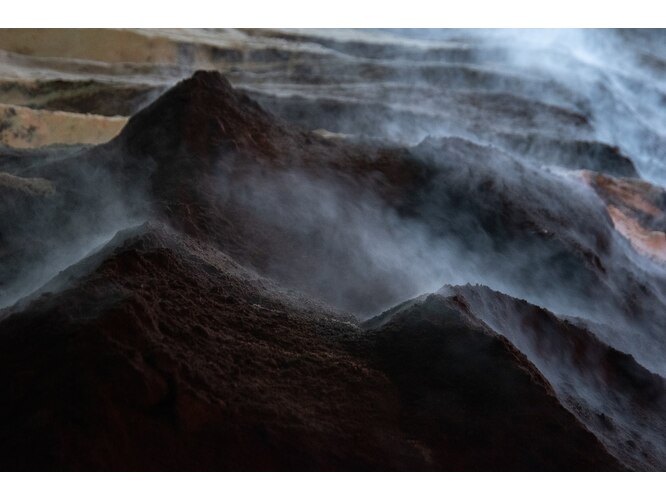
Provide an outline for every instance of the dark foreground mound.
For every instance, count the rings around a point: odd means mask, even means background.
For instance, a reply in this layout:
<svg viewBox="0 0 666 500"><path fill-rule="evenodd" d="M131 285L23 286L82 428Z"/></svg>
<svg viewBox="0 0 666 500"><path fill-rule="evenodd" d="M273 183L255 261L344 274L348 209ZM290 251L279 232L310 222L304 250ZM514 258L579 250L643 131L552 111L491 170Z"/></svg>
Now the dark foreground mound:
<svg viewBox="0 0 666 500"><path fill-rule="evenodd" d="M155 228L143 228L132 234L121 234L108 247L55 279L68 284L64 292L44 295L2 321L2 373L14 382L1 390L2 469L111 469L116 470L207 469L319 469L424 467L424 461L400 433L395 420L396 403L385 376L363 364L336 345L337 337L358 334L358 328L347 319L274 291L271 286L213 249Z"/></svg>
<svg viewBox="0 0 666 500"><path fill-rule="evenodd" d="M434 296L389 319L382 327L366 333L351 319L279 290L212 248L159 227L145 226L119 235L103 249L58 276L37 299L6 313L0 325L0 376L13 382L0 387L0 459L3 469L146 470L180 469L269 470L513 470L608 470L620 467L593 435L559 404L546 380L507 341L466 320L442 299Z"/></svg>

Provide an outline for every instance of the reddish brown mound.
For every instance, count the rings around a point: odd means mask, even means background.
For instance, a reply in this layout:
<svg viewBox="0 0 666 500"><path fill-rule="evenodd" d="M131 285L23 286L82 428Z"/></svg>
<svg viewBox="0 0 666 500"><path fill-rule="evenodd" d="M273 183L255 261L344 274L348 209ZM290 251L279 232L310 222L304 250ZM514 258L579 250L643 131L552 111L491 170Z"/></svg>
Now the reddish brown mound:
<svg viewBox="0 0 666 500"><path fill-rule="evenodd" d="M190 78L181 82L131 119L120 135L108 144L90 151L83 162L109 165L109 169L121 174L125 182L147 184L158 212L177 228L194 237L213 241L236 258L263 271L267 270L269 262L277 260L287 266L293 259L290 237L238 203L237 198L223 196L220 186L237 194L244 183L252 185L256 178L281 172L294 171L316 178L322 178L377 195L393 206L407 205L417 187L423 185L431 170L411 157L408 150L327 140L319 135L282 121L266 112L242 92L234 89L219 72L198 71Z"/></svg>
<svg viewBox="0 0 666 500"><path fill-rule="evenodd" d="M560 406L534 368L507 343L455 315L441 300L433 299L392 320L378 332L366 338L355 324L310 302L281 292L213 249L150 226L134 234L124 234L105 250L73 267L47 288L51 290L0 321L0 376L13 382L0 387L0 461L3 469L109 470L220 469L231 470L482 469L617 469L617 464L590 434Z"/></svg>
<svg viewBox="0 0 666 500"><path fill-rule="evenodd" d="M386 377L336 346L336 338L359 333L347 318L336 316L304 301L276 295L267 283L241 269L223 255L189 240L180 242L160 230L132 237L115 249L83 262L58 280L73 286L62 294L45 294L23 310L5 318L0 327L0 374L13 382L0 388L1 469L112 470L304 469L309 470L423 468L426 462L397 428L397 403Z"/></svg>
<svg viewBox="0 0 666 500"><path fill-rule="evenodd" d="M182 81L163 95L152 104L131 118L122 133L112 144L122 146L124 152L143 160L147 156L156 161L161 174L158 182L168 182L165 171L178 160L188 159L193 162L191 175L203 175L234 162L248 169L258 166L266 166L272 169L297 167L313 171L332 169L357 175L382 174L386 183L394 188L401 187L418 178L419 172L406 171L402 166L405 159L396 149L381 149L373 146L337 144L267 113L243 92L234 89L219 72L197 71L191 78ZM182 172L173 172L175 176L185 177ZM195 165L202 170L194 170Z"/></svg>

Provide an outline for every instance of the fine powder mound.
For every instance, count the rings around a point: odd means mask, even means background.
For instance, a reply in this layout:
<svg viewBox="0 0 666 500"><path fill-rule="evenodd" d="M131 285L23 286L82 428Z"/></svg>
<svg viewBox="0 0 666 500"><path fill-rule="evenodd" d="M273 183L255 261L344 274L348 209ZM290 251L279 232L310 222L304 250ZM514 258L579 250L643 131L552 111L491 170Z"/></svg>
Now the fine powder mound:
<svg viewBox="0 0 666 500"><path fill-rule="evenodd" d="M0 378L0 466L1 470L478 471L613 471L666 469L666 336L666 195L653 157L662 151L657 132L642 135L640 145L606 126L607 103L616 94L642 112L627 89L650 87L596 75L597 67L585 67L577 84L545 65L531 73L522 66L533 54L511 58L513 39L484 39L461 31L445 44L369 33L355 41L324 32L241 31L254 44L207 45L206 39L159 32L149 44L141 30L129 32L118 53L94 44L84 50L57 33L63 58L56 61L42 36L0 35L3 64L24 79L8 80L0 68L0 168ZM124 52L131 44L140 60L126 62ZM59 72L71 77L49 81L42 76ZM552 58L568 68L568 54ZM621 42L634 51L632 34Z"/></svg>

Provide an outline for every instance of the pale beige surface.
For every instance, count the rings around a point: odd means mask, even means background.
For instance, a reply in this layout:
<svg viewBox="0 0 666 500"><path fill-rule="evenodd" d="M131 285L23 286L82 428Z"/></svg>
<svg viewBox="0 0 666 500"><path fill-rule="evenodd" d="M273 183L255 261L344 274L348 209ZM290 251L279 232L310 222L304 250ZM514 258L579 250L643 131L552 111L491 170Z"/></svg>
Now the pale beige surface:
<svg viewBox="0 0 666 500"><path fill-rule="evenodd" d="M146 33L140 34L129 30L109 29L5 29L0 31L0 49L21 54L54 57L62 57L112 62L174 62L177 57L177 47L171 40L158 36L150 36Z"/></svg>
<svg viewBox="0 0 666 500"><path fill-rule="evenodd" d="M95 144L108 141L118 134L128 120L123 117L110 117L54 111L35 110L24 107L0 104L0 144L16 148L28 148L39 147L54 144Z"/></svg>
<svg viewBox="0 0 666 500"><path fill-rule="evenodd" d="M110 63L171 64L189 64L195 62L199 66L208 64L214 66L224 65L223 61L215 57L211 50L224 49L237 51L243 64L251 63L242 55L248 52L266 49L276 49L288 52L325 55L331 51L318 45L301 40L287 40L270 36L270 32L262 30L259 36L256 30L219 29L215 30L207 29L0 29L0 51L28 56ZM293 30L279 30L276 34L281 32L296 34Z"/></svg>

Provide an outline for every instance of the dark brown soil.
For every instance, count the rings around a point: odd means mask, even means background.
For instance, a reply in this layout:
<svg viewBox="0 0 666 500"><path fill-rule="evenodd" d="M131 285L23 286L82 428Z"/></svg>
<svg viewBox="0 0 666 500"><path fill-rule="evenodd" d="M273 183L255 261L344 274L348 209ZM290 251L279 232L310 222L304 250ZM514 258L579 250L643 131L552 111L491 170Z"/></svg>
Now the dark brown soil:
<svg viewBox="0 0 666 500"><path fill-rule="evenodd" d="M212 248L159 227L145 226L120 236L104 250L57 277L54 288L67 284L63 292L47 293L4 317L0 325L0 376L13 382L0 388L0 462L5 470L581 470L614 470L620 466L582 425L558 403L546 381L508 342L463 319L442 300L434 297L393 318L379 329L366 333L351 319L281 290L248 272Z"/></svg>

